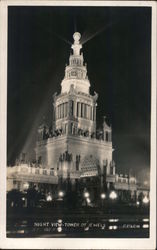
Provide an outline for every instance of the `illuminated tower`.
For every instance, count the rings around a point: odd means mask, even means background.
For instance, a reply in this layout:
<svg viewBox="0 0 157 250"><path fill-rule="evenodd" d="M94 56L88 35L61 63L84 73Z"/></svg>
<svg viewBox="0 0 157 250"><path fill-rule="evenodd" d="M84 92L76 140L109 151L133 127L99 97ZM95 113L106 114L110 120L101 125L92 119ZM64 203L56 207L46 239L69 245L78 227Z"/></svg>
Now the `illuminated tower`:
<svg viewBox="0 0 157 250"><path fill-rule="evenodd" d="M54 103L55 114L54 129L62 129L63 133L68 134L74 134L78 133L78 130L82 130L87 132L88 130L88 134L95 133L96 127L96 105L97 95L93 96L89 94L90 83L88 79L86 66L84 63L83 54L79 52L82 47L79 41L81 36L79 33L74 33L73 37L74 39L74 43L72 46L73 53L69 59L69 65L65 69L65 76L61 84L61 94L55 98Z"/></svg>
<svg viewBox="0 0 157 250"><path fill-rule="evenodd" d="M46 131L43 137L43 132L40 127L39 132L39 139L37 143L36 152L37 159L42 159L43 164L46 168L50 168L54 169L55 174L63 179L70 178L71 182L75 182L77 179L101 175L101 182L113 183L115 180L115 167L112 158L112 150L111 128L107 125L105 119L103 125L103 130L98 132L96 130L96 111L98 94L95 91L94 95L90 95L90 83L87 74L87 67L84 63L83 55L80 51L82 47L80 41L81 35L77 32L73 34L74 42L71 47L74 52L70 55L69 62L65 69L65 76L61 83L61 92L58 96L56 92L53 96L53 109L54 113L53 115L52 130Z"/></svg>

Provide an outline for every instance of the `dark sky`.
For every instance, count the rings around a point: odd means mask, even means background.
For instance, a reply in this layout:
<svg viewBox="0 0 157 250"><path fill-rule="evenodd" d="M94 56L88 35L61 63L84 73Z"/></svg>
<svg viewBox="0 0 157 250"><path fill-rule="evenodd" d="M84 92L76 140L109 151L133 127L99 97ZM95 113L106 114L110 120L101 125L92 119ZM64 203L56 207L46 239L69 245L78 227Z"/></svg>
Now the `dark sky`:
<svg viewBox="0 0 157 250"><path fill-rule="evenodd" d="M36 138L36 131L44 116L46 117L47 122L51 123L52 113L52 96L54 92L60 92L60 83L64 76L65 63L68 63L73 32L77 31L82 34L83 50L85 62L87 62L88 76L91 83L91 94L95 90L99 95L97 112L98 128L101 124L103 115L106 115L110 124L112 124L113 134L113 147L116 149L113 155L117 166L117 172L128 173L130 168L135 173L140 174L148 172L150 163L150 120L151 64L151 8L147 7L27 7L16 7L8 7L8 139L8 164L13 164L15 159L20 152L31 148L32 143Z"/></svg>

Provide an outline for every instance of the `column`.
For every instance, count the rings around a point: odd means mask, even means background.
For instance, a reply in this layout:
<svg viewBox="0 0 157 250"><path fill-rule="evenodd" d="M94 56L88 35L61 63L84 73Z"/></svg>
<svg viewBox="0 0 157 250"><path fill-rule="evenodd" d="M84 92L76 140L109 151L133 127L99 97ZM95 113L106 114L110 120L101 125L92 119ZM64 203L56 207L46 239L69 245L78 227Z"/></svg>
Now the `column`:
<svg viewBox="0 0 157 250"><path fill-rule="evenodd" d="M64 118L64 103L62 103L62 118Z"/></svg>
<svg viewBox="0 0 157 250"><path fill-rule="evenodd" d="M57 119L59 119L59 104L57 107Z"/></svg>
<svg viewBox="0 0 157 250"><path fill-rule="evenodd" d="M63 119L64 117L64 103L62 104L63 106Z"/></svg>
<svg viewBox="0 0 157 250"><path fill-rule="evenodd" d="M92 107L91 105L90 108L90 120L93 120L92 117L93 112Z"/></svg>
<svg viewBox="0 0 157 250"><path fill-rule="evenodd" d="M85 118L85 104L83 102L82 109L82 117Z"/></svg>
<svg viewBox="0 0 157 250"><path fill-rule="evenodd" d="M97 120L96 119L96 106L94 106L93 109L93 121Z"/></svg>
<svg viewBox="0 0 157 250"><path fill-rule="evenodd" d="M64 103L64 117L66 117L66 103Z"/></svg>
<svg viewBox="0 0 157 250"><path fill-rule="evenodd" d="M59 120L61 117L61 105L59 105Z"/></svg>
<svg viewBox="0 0 157 250"><path fill-rule="evenodd" d="M58 118L58 107L56 107L56 114L55 115L57 121Z"/></svg>
<svg viewBox="0 0 157 250"><path fill-rule="evenodd" d="M87 107L87 119L90 119L90 108L88 104Z"/></svg>
<svg viewBox="0 0 157 250"><path fill-rule="evenodd" d="M87 117L88 121L90 118L89 109L89 105L87 103Z"/></svg>
<svg viewBox="0 0 157 250"><path fill-rule="evenodd" d="M92 122L94 119L94 107L92 105Z"/></svg>
<svg viewBox="0 0 157 250"><path fill-rule="evenodd" d="M87 104L84 104L84 118L87 118Z"/></svg>
<svg viewBox="0 0 157 250"><path fill-rule="evenodd" d="M84 116L87 120L87 104L84 104L85 108Z"/></svg>
<svg viewBox="0 0 157 250"><path fill-rule="evenodd" d="M86 104L86 110L85 108L86 112L86 119L88 119L88 104Z"/></svg>
<svg viewBox="0 0 157 250"><path fill-rule="evenodd" d="M62 118L62 104L60 104L60 118Z"/></svg>
<svg viewBox="0 0 157 250"><path fill-rule="evenodd" d="M68 116L72 115L71 114L71 101L69 101L68 104Z"/></svg>
<svg viewBox="0 0 157 250"><path fill-rule="evenodd" d="M74 101L74 115L73 113L74 117L77 117L77 103L78 102Z"/></svg>
<svg viewBox="0 0 157 250"><path fill-rule="evenodd" d="M65 117L67 117L67 112L68 106L67 108L68 104L66 101L65 106Z"/></svg>
<svg viewBox="0 0 157 250"><path fill-rule="evenodd" d="M76 103L77 109L76 114L77 118L79 115L79 102Z"/></svg>
<svg viewBox="0 0 157 250"><path fill-rule="evenodd" d="M92 120L92 115L91 117L92 113L92 109L90 105L89 107L89 119Z"/></svg>
<svg viewBox="0 0 157 250"><path fill-rule="evenodd" d="M81 113L80 117L83 117L83 103L81 103Z"/></svg>
<svg viewBox="0 0 157 250"><path fill-rule="evenodd" d="M113 175L115 175L115 166L113 166Z"/></svg>
<svg viewBox="0 0 157 250"><path fill-rule="evenodd" d="M78 109L79 113L78 111L79 114L79 117L81 117L81 103L79 101Z"/></svg>

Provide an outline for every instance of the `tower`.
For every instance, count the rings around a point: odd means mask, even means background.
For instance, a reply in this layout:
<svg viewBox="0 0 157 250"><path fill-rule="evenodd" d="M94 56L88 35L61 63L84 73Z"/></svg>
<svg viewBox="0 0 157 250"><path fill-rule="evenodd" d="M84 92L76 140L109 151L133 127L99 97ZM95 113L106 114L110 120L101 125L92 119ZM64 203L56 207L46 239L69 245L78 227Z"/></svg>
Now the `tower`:
<svg viewBox="0 0 157 250"><path fill-rule="evenodd" d="M87 66L84 62L83 53L81 52L82 46L80 42L81 34L77 32L73 36L74 41L71 47L72 49L72 53L69 58L69 63L65 68L65 76L61 83L61 92L58 96L56 92L53 96L53 128L47 137L38 140L36 148L36 154L37 160L40 156L44 165L48 168L53 168L57 176L59 176L64 179L68 178L73 182L81 178L86 178L100 175L102 186L104 181L104 175L106 182L110 183L114 182L115 177L114 172L110 170L113 168L112 153L111 126L110 128L104 120L103 131L96 131L96 111L98 94L94 91L94 95L90 95L90 82L87 75Z"/></svg>
<svg viewBox="0 0 157 250"><path fill-rule="evenodd" d="M82 47L79 40L80 40L81 35L77 32L73 34L74 42L72 46L73 54L70 55L69 61L69 65L66 66L65 70L65 74L64 78L61 83L61 94L55 97L54 101L55 117L55 121L54 125L56 129L60 129L66 134L77 134L79 130L80 135L83 131L90 134L95 133L96 127L96 107L97 93L94 97L89 94L90 83L88 79L86 66L84 63L83 55L80 51Z"/></svg>

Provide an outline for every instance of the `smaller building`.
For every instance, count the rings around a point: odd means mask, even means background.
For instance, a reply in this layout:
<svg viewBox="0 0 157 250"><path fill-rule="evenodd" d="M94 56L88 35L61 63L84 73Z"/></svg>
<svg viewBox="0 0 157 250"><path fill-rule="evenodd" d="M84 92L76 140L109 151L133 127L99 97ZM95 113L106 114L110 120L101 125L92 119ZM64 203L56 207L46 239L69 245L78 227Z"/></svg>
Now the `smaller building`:
<svg viewBox="0 0 157 250"><path fill-rule="evenodd" d="M7 170L7 191L11 191L12 189L16 189L23 192L29 188L33 187L35 185L38 191L43 190L46 194L48 191L52 191L52 187L53 189L58 183L58 178L56 175L55 171L52 169L47 169L43 168L39 165L22 163L13 167L8 167Z"/></svg>
<svg viewBox="0 0 157 250"><path fill-rule="evenodd" d="M50 169L44 168L41 164L31 163L32 164L24 163L19 163L18 165L11 167L7 167L7 192L15 189L20 191L24 193L26 191L30 188L35 187L38 192L42 192L46 195L52 193L58 192L59 189L63 189L65 193L69 191L68 175L66 178L66 182L64 182L64 179L60 179L59 173L57 173L54 169ZM117 193L118 199L122 201L136 201L141 199L144 197L149 197L149 186L137 182L136 178L132 176L120 174L115 174L115 178L108 176L106 177L108 178L107 183L112 183L112 187L111 185L108 187L104 185L103 191L106 192L113 190ZM84 166L82 168L77 174L79 176L72 176L76 179L77 178L78 180L72 188L76 193L84 190L85 189L90 190L91 193L93 193L93 199L98 196L98 192L102 192L101 177L101 172L99 173L96 166L96 162L94 166L92 158L92 162L84 162ZM71 175L76 175L76 173L71 172ZM63 176L61 172L60 174L62 176ZM112 180L109 179L112 178Z"/></svg>

